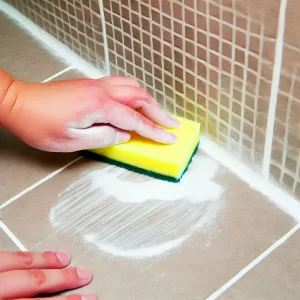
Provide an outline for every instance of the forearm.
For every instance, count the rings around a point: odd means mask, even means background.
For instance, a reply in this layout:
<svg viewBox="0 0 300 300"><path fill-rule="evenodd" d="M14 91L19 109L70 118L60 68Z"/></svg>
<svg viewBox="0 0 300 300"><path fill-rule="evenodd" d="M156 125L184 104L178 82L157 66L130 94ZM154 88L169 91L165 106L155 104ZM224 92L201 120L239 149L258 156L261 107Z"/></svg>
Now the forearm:
<svg viewBox="0 0 300 300"><path fill-rule="evenodd" d="M14 80L13 76L6 72L2 69L0 67L0 126L7 126L7 122L10 109L11 106L14 101L15 96L16 98L16 93L14 92L12 87L15 80Z"/></svg>

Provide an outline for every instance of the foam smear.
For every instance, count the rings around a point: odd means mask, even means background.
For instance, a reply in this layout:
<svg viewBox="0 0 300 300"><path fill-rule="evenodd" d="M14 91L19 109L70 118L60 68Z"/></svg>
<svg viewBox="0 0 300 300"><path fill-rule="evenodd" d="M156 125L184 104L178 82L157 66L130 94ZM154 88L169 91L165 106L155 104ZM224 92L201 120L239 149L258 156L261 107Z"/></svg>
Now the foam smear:
<svg viewBox="0 0 300 300"><path fill-rule="evenodd" d="M144 258L162 254L171 249L178 246L194 232L213 220L220 206L220 198L224 190L212 180L219 167L216 162L204 155L196 155L189 169L180 183L175 184L154 179L116 167L107 165L103 168L87 172L72 184L60 195L59 200L51 210L50 219L53 225L58 231L75 236L79 236L87 242L94 245L104 252L119 256L127 257Z"/></svg>

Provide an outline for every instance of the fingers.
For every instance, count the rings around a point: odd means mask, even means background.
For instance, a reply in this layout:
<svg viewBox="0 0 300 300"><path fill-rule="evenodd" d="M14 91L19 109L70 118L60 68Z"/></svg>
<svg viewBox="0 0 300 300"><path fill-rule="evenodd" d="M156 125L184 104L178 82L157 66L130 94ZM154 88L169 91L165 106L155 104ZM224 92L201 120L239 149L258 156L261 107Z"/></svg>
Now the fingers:
<svg viewBox="0 0 300 300"><path fill-rule="evenodd" d="M107 122L118 128L128 131L134 131L142 136L153 140L162 143L169 144L177 142L177 137L173 134L162 128L158 126L138 112L124 105L120 104L112 103L111 107L109 107L107 115Z"/></svg>
<svg viewBox="0 0 300 300"><path fill-rule="evenodd" d="M71 145L78 150L90 149L97 148L102 148L121 143L127 142L130 138L130 133L127 132L109 125L95 125L85 129L69 129L73 140Z"/></svg>
<svg viewBox="0 0 300 300"><path fill-rule="evenodd" d="M127 86L125 85L136 87L140 87L140 85L137 79L130 77L112 76L109 77L105 77L98 80L112 85L119 86Z"/></svg>
<svg viewBox="0 0 300 300"><path fill-rule="evenodd" d="M107 79L102 86L109 97L113 100L123 104L131 108L136 109L140 109L141 113L154 122L162 126L170 128L176 128L180 126L179 122L170 116L160 108L156 100L153 99L146 89L133 85L120 85L117 87L112 86ZM119 79L115 82L126 83L126 80L122 79Z"/></svg>
<svg viewBox="0 0 300 300"><path fill-rule="evenodd" d="M154 122L163 126L170 128L177 128L180 126L180 122L170 116L158 106L157 102L152 98L151 97L152 102L149 103L145 101L139 101L137 104L140 112Z"/></svg>
<svg viewBox="0 0 300 300"><path fill-rule="evenodd" d="M90 283L92 279L92 275L90 271L85 269L66 268L61 270L43 270L39 269L21 270L9 271L0 274L1 297L4 299L16 299L22 297L26 298L41 294L50 293L54 293L66 290L78 288L86 285Z"/></svg>
<svg viewBox="0 0 300 300"><path fill-rule="evenodd" d="M52 252L48 251L43 253L21 252L0 252L0 272L15 270L19 270L30 269L34 268L37 269L58 269L66 267L70 262L70 256L65 252L59 251L61 252Z"/></svg>
<svg viewBox="0 0 300 300"><path fill-rule="evenodd" d="M97 298L94 294L90 293L83 293L81 294L77 294L66 296L56 297L46 298L48 297L40 298L33 298L36 300L96 300ZM32 298L21 298L19 299L15 299L18 300L32 300Z"/></svg>

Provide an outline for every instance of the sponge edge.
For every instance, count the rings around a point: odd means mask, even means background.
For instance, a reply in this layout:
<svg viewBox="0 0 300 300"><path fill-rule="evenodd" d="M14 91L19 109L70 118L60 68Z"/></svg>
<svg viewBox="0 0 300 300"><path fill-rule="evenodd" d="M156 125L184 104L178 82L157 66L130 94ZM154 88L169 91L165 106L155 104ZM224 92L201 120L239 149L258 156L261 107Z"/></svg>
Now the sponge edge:
<svg viewBox="0 0 300 300"><path fill-rule="evenodd" d="M200 132L200 124L183 118L175 117L180 121L181 125L179 128L167 130L177 135L178 139L177 143L169 145L161 144L142 137L134 133L129 141L125 143L104 148L96 149L92 149L83 153L86 156L105 162L122 167L126 169L160 179L172 182L178 182L186 171L190 162L198 147Z"/></svg>

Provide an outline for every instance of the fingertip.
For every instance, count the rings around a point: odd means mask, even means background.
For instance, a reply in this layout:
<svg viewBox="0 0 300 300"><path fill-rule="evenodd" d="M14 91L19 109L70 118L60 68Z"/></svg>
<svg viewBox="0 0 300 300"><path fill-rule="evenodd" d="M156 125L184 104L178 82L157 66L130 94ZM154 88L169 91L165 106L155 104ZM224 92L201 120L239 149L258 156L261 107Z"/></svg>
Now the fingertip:
<svg viewBox="0 0 300 300"><path fill-rule="evenodd" d="M165 142L169 144L173 144L177 142L178 140L178 138L175 134L168 132L168 135L166 135Z"/></svg>
<svg viewBox="0 0 300 300"><path fill-rule="evenodd" d="M131 136L129 132L118 132L116 140L116 143L119 144L124 143L130 140Z"/></svg>
<svg viewBox="0 0 300 300"><path fill-rule="evenodd" d="M165 115L164 120L165 126L169 128L179 128L181 126L181 122L177 119L176 118L174 115L167 113L169 112L163 111L164 115Z"/></svg>
<svg viewBox="0 0 300 300"><path fill-rule="evenodd" d="M173 116L158 105L157 101L153 98L151 98L152 102L153 103L147 103L146 105L144 100L143 105L140 104L140 105L143 115L150 119L157 124L168 128L178 128L182 125L181 124L179 120L177 120L175 116Z"/></svg>
<svg viewBox="0 0 300 300"><path fill-rule="evenodd" d="M77 269L77 273L79 278L81 282L81 284L86 285L86 284L90 283L93 277L92 272L90 270L82 268L78 268L80 269Z"/></svg>
<svg viewBox="0 0 300 300"><path fill-rule="evenodd" d="M81 300L97 300L96 294L95 296L93 293L83 293L79 296L81 296Z"/></svg>
<svg viewBox="0 0 300 300"><path fill-rule="evenodd" d="M70 262L71 259L69 254L67 252L63 251L60 251L56 252L56 255L58 259L61 263L62 265L67 266Z"/></svg>
<svg viewBox="0 0 300 300"><path fill-rule="evenodd" d="M181 122L178 120L170 116L169 117L170 126L173 128L179 128L181 126Z"/></svg>
<svg viewBox="0 0 300 300"><path fill-rule="evenodd" d="M151 139L152 139L160 143L165 144L172 144L177 143L178 139L177 135L174 134L170 132L163 128L159 127L157 128L159 128L155 133L155 135L152 135Z"/></svg>

